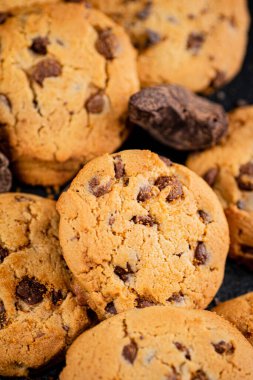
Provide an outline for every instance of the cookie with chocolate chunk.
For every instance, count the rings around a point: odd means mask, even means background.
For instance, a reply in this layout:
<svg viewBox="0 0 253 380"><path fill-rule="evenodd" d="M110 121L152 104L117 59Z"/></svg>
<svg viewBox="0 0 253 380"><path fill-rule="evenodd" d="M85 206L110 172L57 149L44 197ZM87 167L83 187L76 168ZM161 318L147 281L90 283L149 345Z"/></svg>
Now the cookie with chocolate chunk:
<svg viewBox="0 0 253 380"><path fill-rule="evenodd" d="M239 108L229 114L229 132L227 138L219 145L203 152L194 154L189 157L187 164L189 168L204 178L210 186L214 189L223 205L228 221L230 229L231 244L230 249L230 256L235 259L244 264L249 268L253 269L253 236L252 232L253 228L253 106L249 106Z"/></svg>
<svg viewBox="0 0 253 380"><path fill-rule="evenodd" d="M253 345L253 292L251 292L241 296L222 303L221 303L213 309L216 313L222 316L238 328L249 342Z"/></svg>
<svg viewBox="0 0 253 380"><path fill-rule="evenodd" d="M222 0L218 1L208 0L203 1L175 0L90 0L91 4L106 13L117 22L124 26L138 52L138 67L140 79L143 86L165 83L175 83L180 84L196 92L201 92L220 87L231 80L239 71L245 54L247 42L247 33L249 25L249 17L246 0Z"/></svg>
<svg viewBox="0 0 253 380"><path fill-rule="evenodd" d="M244 337L229 323L214 313L208 311L192 310L183 310L173 307L162 307L156 306L141 310L130 310L101 323L93 329L84 333L73 343L67 354L67 364L60 376L60 380L83 380L85 375L87 379L94 380L99 376L101 380L123 379L128 380L136 379L157 380L252 380L253 368L253 349Z"/></svg>
<svg viewBox="0 0 253 380"><path fill-rule="evenodd" d="M108 154L95 159L84 166L72 183L68 190L62 194L57 206L60 214L60 241L66 261L75 278L80 294L80 289L90 308L95 311L100 319L106 318L130 308L141 308L155 304L166 305L171 304L187 308L205 308L214 296L223 279L224 265L228 248L228 229L224 214L216 196L203 180L183 166L175 164L149 151L129 150L112 155Z"/></svg>
<svg viewBox="0 0 253 380"><path fill-rule="evenodd" d="M129 117L130 121L146 130L156 139L166 145L181 150L197 150L204 149L217 144L227 132L227 116L222 106L196 95L182 86L174 85L162 85L145 88L132 96L129 101Z"/></svg>
<svg viewBox="0 0 253 380"><path fill-rule="evenodd" d="M79 305L76 298L70 290L71 282L71 276L63 259L58 238L58 217L55 207L55 202L50 200L31 195L18 193L0 194L0 343L0 376L27 376L30 369L36 370L59 356L81 331L89 325L85 307Z"/></svg>
<svg viewBox="0 0 253 380"><path fill-rule="evenodd" d="M75 174L83 163L101 154L116 150L127 136L128 132L124 122L129 96L139 89L136 66L136 55L124 30L100 12L86 7L81 3L60 2L56 4L35 5L31 7L9 12L0 18L1 52L2 64L0 70L0 125L10 149L10 155L13 169L20 180L29 184L54 185L63 184Z"/></svg>

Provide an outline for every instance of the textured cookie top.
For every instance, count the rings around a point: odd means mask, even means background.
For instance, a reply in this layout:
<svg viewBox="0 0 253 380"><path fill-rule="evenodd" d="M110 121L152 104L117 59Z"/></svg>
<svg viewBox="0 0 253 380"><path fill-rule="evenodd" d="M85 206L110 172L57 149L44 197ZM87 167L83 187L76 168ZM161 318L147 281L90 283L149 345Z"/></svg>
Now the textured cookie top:
<svg viewBox="0 0 253 380"><path fill-rule="evenodd" d="M172 307L155 307L141 310L132 310L105 321L80 336L71 347L67 354L67 365L60 376L60 380L83 380L83 373L90 380L100 379L105 380L118 379L125 380L135 379L162 380L251 380L253 373L253 365L252 361L253 349L243 336L234 327L214 313L194 310L182 310Z"/></svg>
<svg viewBox="0 0 253 380"><path fill-rule="evenodd" d="M249 18L245 0L197 0L193 1L183 0L139 0L135 1L115 0L90 0L91 3L109 15L126 28L139 52L139 57L138 61L140 78L143 85L166 83L174 83L181 84L195 91L202 91L208 88L216 88L222 85L237 73L240 67L246 47Z"/></svg>
<svg viewBox="0 0 253 380"><path fill-rule="evenodd" d="M98 11L85 8L84 4L60 3L59 4L43 5L25 9L6 18L0 25L2 63L0 70L0 123L8 141L14 162L35 163L39 161L51 166L68 161L78 168L78 164L99 154L112 151L117 148L126 135L124 122L121 118L126 110L129 96L139 88L136 70L135 53L124 30ZM37 173L38 181L42 178Z"/></svg>
<svg viewBox="0 0 253 380"><path fill-rule="evenodd" d="M212 310L216 312L216 313L222 316L236 326L249 341L253 346L253 292L251 292L226 302L220 304Z"/></svg>
<svg viewBox="0 0 253 380"><path fill-rule="evenodd" d="M55 202L35 196L17 193L0 195L0 343L0 375L10 376L27 374L29 368L36 368L45 364L71 343L75 336L86 326L88 322L85 309L80 307L70 291L70 276L62 256L58 238L58 216L55 209Z"/></svg>
<svg viewBox="0 0 253 380"><path fill-rule="evenodd" d="M81 170L68 189L60 198L58 205L60 216L60 241L66 261L83 291L83 297L87 299L89 306L102 318L107 317L130 308L172 303L185 307L204 308L211 300L221 283L223 277L224 265L228 247L228 235L227 224L221 207L215 195L203 180L183 166L173 164L149 151L130 150L111 155L105 155L91 161Z"/></svg>

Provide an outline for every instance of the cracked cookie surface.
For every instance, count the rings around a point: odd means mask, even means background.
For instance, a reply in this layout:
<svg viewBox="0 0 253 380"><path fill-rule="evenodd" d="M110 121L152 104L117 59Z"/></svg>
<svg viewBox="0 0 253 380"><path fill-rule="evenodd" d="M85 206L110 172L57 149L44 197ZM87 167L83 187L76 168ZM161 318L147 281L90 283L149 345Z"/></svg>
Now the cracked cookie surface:
<svg viewBox="0 0 253 380"><path fill-rule="evenodd" d="M215 314L207 311L193 310L183 310L173 307L166 307L156 306L141 310L132 310L114 317L101 323L97 326L78 337L67 353L67 364L60 376L60 380L82 380L84 372L88 380L100 379L105 380L128 380L132 379L159 380L252 380L253 366L252 359L253 349L247 341L232 325Z"/></svg>
<svg viewBox="0 0 253 380"><path fill-rule="evenodd" d="M174 83L183 85L195 91L204 91L211 88L218 88L230 80L239 70L245 53L247 40L247 33L249 22L249 18L245 0L219 0L197 0L193 2L186 0L139 0L135 1L125 0L90 0L93 5L103 11L126 28L139 53L138 62L138 67L141 83L145 86L164 83Z"/></svg>
<svg viewBox="0 0 253 380"><path fill-rule="evenodd" d="M100 319L106 318L130 308L140 308L156 304L171 304L189 308L205 308L211 300L219 287L223 278L224 266L228 248L228 229L224 214L217 198L205 182L185 167L175 164L149 151L130 150L110 155L104 155L89 162L79 173L67 191L62 194L57 206L60 214L60 241L66 261L75 278L77 294L81 293L91 309L95 311Z"/></svg>
<svg viewBox="0 0 253 380"><path fill-rule="evenodd" d="M0 66L0 139L8 142L10 154L16 173L21 180L31 184L54 185L64 183L74 175L85 161L107 152L112 152L120 145L127 135L124 118L129 98L138 88L135 53L124 30L100 12L86 8L84 4L61 3L57 4L40 5L7 14L0 24L1 61Z"/></svg>
<svg viewBox="0 0 253 380"><path fill-rule="evenodd" d="M212 310L226 319L238 328L245 337L251 344L253 347L253 292L251 292L246 294L228 301L221 303Z"/></svg>
<svg viewBox="0 0 253 380"><path fill-rule="evenodd" d="M63 258L58 239L58 217L55 207L55 202L50 200L31 195L18 193L8 193L0 195L0 343L0 376L27 376L30 368L35 369L44 365L62 353L78 334L88 326L88 320L85 308L78 305L76 299L70 290L71 277Z"/></svg>
<svg viewBox="0 0 253 380"><path fill-rule="evenodd" d="M244 264L249 268L253 269L253 237L252 233L253 227L253 106L239 108L229 114L229 132L227 138L219 145L203 152L194 154L189 157L187 162L187 166L205 179L217 194L224 208L229 223L231 243L230 248L230 253L231 257Z"/></svg>

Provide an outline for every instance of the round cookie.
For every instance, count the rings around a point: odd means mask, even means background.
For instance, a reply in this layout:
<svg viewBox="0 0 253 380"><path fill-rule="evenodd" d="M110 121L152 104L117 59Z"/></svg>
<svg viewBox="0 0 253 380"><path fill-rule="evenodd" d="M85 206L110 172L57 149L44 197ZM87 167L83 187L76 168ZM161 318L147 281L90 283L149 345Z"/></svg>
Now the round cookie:
<svg viewBox="0 0 253 380"><path fill-rule="evenodd" d="M231 300L221 303L213 309L216 313L222 316L237 327L253 346L253 292L251 292Z"/></svg>
<svg viewBox="0 0 253 380"><path fill-rule="evenodd" d="M124 380L137 379L158 380L162 379L171 380L251 380L253 373L253 365L252 361L253 349L244 337L230 324L215 314L207 311L191 310L182 310L172 307L156 306L141 310L132 310L105 321L80 336L72 345L67 354L67 364L60 376L60 380L82 380L84 372L87 379L94 380L98 378L102 380L120 379Z"/></svg>
<svg viewBox="0 0 253 380"><path fill-rule="evenodd" d="M149 151L129 150L111 155L107 154L91 161L81 170L67 191L62 194L57 207L60 214L59 236L65 259L76 280L76 294L80 293L101 319L134 307L143 307L155 304L174 304L188 308L205 308L213 298L223 279L224 265L228 249L228 229L226 220L217 198L205 182L185 167L170 162Z"/></svg>
<svg viewBox="0 0 253 380"><path fill-rule="evenodd" d="M203 176L217 194L224 207L230 229L231 246L230 247L230 255L238 261L246 264L249 268L253 269L253 236L252 232L253 228L253 106L239 108L229 114L229 133L227 138L219 145L203 152L194 154L190 156L187 162L187 166L201 176Z"/></svg>
<svg viewBox="0 0 253 380"><path fill-rule="evenodd" d="M58 239L58 217L55 207L55 202L50 200L31 195L16 193L8 193L0 195L0 343L0 376L27 376L30 369L36 369L53 360L73 341L76 336L88 326L88 320L85 308L78 305L76 299L70 291L70 274L63 259Z"/></svg>
<svg viewBox="0 0 253 380"><path fill-rule="evenodd" d="M135 1L115 0L90 0L91 4L103 11L126 28L134 45L139 50L138 67L140 79L143 86L165 83L173 83L180 84L196 92L205 91L211 88L217 88L223 85L234 77L240 69L246 48L249 19L246 0L195 0L194 2L186 0L139 0Z"/></svg>
<svg viewBox="0 0 253 380"><path fill-rule="evenodd" d="M4 12L14 8L21 7L25 7L30 6L36 4L51 3L59 1L60 0L0 0L0 12ZM1 22L1 17L3 17L4 16L0 14L0 24Z"/></svg>
<svg viewBox="0 0 253 380"><path fill-rule="evenodd" d="M30 184L57 185L64 183L74 175L85 161L106 152L112 152L120 145L127 135L124 119L129 96L139 89L138 83L135 53L124 30L98 11L86 8L84 4L60 3L32 7L22 10L7 18L0 26L2 64L0 70L0 114L1 134L8 142L14 169L20 180Z"/></svg>

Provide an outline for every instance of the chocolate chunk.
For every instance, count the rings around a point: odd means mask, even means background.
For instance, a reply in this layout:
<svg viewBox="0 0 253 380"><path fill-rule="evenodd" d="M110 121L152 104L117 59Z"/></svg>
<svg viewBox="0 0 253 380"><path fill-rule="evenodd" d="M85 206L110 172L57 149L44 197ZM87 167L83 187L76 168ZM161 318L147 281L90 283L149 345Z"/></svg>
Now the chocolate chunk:
<svg viewBox="0 0 253 380"><path fill-rule="evenodd" d="M16 288L16 295L29 305L34 305L38 303L42 302L44 294L45 294L47 290L45 286L37 281L33 278L29 278L28 276L25 276L19 283Z"/></svg>
<svg viewBox="0 0 253 380"><path fill-rule="evenodd" d="M8 18L12 16L11 13L7 12L0 12L0 25L4 24L7 20Z"/></svg>
<svg viewBox="0 0 253 380"><path fill-rule="evenodd" d="M235 348L231 342L228 343L224 341L221 341L217 343L212 343L212 344L214 348L217 353L222 355L223 354L233 354L235 350Z"/></svg>
<svg viewBox="0 0 253 380"><path fill-rule="evenodd" d="M240 189L246 191L253 191L253 162L251 161L241 166L239 170L239 175L237 178L237 182Z"/></svg>
<svg viewBox="0 0 253 380"><path fill-rule="evenodd" d="M228 122L226 114L223 108L219 105L201 97L178 85L159 85L161 86L148 87L143 89L131 97L129 103L129 118L130 122L139 126L146 130L156 139L160 142L168 146L181 150L196 150L208 148L218 143L227 132Z"/></svg>
<svg viewBox="0 0 253 380"><path fill-rule="evenodd" d="M253 246L243 245L241 245L241 251L246 254L252 254L253 256Z"/></svg>
<svg viewBox="0 0 253 380"><path fill-rule="evenodd" d="M197 370L196 372L192 374L191 379L192 380L210 380L210 379L207 375L203 370Z"/></svg>
<svg viewBox="0 0 253 380"><path fill-rule="evenodd" d="M2 300L0 298L0 328L4 328L3 327L6 322L6 312L4 304Z"/></svg>
<svg viewBox="0 0 253 380"><path fill-rule="evenodd" d="M47 53L47 46L49 43L49 39L46 37L38 37L34 38L30 47L31 50L35 53L41 55L46 55Z"/></svg>
<svg viewBox="0 0 253 380"><path fill-rule="evenodd" d="M137 356L138 351L138 347L136 343L132 340L131 341L128 345L124 346L122 351L122 355L126 360L132 364L133 364Z"/></svg>
<svg viewBox="0 0 253 380"><path fill-rule="evenodd" d="M151 12L152 5L152 1L150 0L148 0L145 5L143 9L141 11L137 12L136 17L141 20L146 20L149 16Z"/></svg>
<svg viewBox="0 0 253 380"><path fill-rule="evenodd" d="M155 182L155 186L157 186L158 187L160 191L167 187L168 186L169 186L174 182L174 178L171 176L160 176L160 178L159 176Z"/></svg>
<svg viewBox="0 0 253 380"><path fill-rule="evenodd" d="M172 161L169 159L163 156L160 156L159 154L159 158L165 163L165 165L169 167L172 166Z"/></svg>
<svg viewBox="0 0 253 380"><path fill-rule="evenodd" d="M223 71L221 71L217 70L215 75L213 79L211 80L210 84L210 88L215 89L219 88L220 87L226 83L226 73Z"/></svg>
<svg viewBox="0 0 253 380"><path fill-rule="evenodd" d="M115 178L118 179L119 179L125 176L125 166L122 160L120 155L118 155L114 157L114 164Z"/></svg>
<svg viewBox="0 0 253 380"><path fill-rule="evenodd" d="M114 272L122 281L126 282L128 280L129 276L129 275L134 273L131 268L131 267L128 262L127 264L127 268L126 269L119 266L116 266L114 270Z"/></svg>
<svg viewBox="0 0 253 380"><path fill-rule="evenodd" d="M0 193L7 192L11 189L12 183L12 175L8 167L9 163L9 162L7 158L4 154L0 152Z"/></svg>
<svg viewBox="0 0 253 380"><path fill-rule="evenodd" d="M141 188L137 196L137 201L140 202L144 202L149 199L153 196L152 188L150 186L146 186L142 188Z"/></svg>
<svg viewBox="0 0 253 380"><path fill-rule="evenodd" d="M156 223L157 225L156 221L150 216L148 215L146 216L134 216L131 220L136 224L141 224L145 226L149 226L151 227L155 225Z"/></svg>
<svg viewBox="0 0 253 380"><path fill-rule="evenodd" d="M182 343L178 342L174 342L175 345L178 350L184 353L185 357L187 360L191 360L191 357L189 349L184 345Z"/></svg>
<svg viewBox="0 0 253 380"><path fill-rule="evenodd" d="M175 303L182 303L180 302L184 301L184 296L182 292L181 291L177 293L173 293L172 296L167 299L168 302Z"/></svg>
<svg viewBox="0 0 253 380"><path fill-rule="evenodd" d="M207 172L204 173L203 178L208 184L211 187L213 187L215 183L219 173L219 169L216 167L212 167L214 168L210 168Z"/></svg>
<svg viewBox="0 0 253 380"><path fill-rule="evenodd" d="M6 249L0 246L0 265L4 260L9 254L9 251Z"/></svg>
<svg viewBox="0 0 253 380"><path fill-rule="evenodd" d="M96 42L96 48L98 52L106 58L106 59L111 60L117 57L119 53L120 49L120 45L117 37L113 34L112 30L108 28L108 29L98 31L98 38Z"/></svg>
<svg viewBox="0 0 253 380"><path fill-rule="evenodd" d="M159 33L158 33L153 30L147 28L145 38L144 49L146 49L152 47L154 45L155 45L161 41L161 37Z"/></svg>
<svg viewBox="0 0 253 380"><path fill-rule="evenodd" d="M93 95L86 101L85 106L86 110L90 113L95 114L99 114L103 112L105 103L104 98L104 96L102 92L99 92L94 95Z"/></svg>
<svg viewBox="0 0 253 380"><path fill-rule="evenodd" d="M156 303L150 300L148 300L142 297L139 297L136 299L137 305L136 307L139 308L144 308L148 307L156 305L154 304Z"/></svg>
<svg viewBox="0 0 253 380"><path fill-rule="evenodd" d="M211 217L208 213L203 210L198 210L198 213L201 219L204 224L208 224L212 222L212 218Z"/></svg>
<svg viewBox="0 0 253 380"><path fill-rule="evenodd" d="M31 79L33 80L41 86L43 86L43 83L46 78L53 77L57 77L61 75L62 73L62 68L60 64L57 60L50 58L41 61L31 69L30 74Z"/></svg>
<svg viewBox="0 0 253 380"><path fill-rule="evenodd" d="M205 245L203 242L198 242L197 246L195 250L194 259L194 264L197 265L197 266L206 264L208 257L209 256Z"/></svg>
<svg viewBox="0 0 253 380"><path fill-rule="evenodd" d="M105 308L105 311L110 314L116 315L117 314L117 310L116 309L113 301L109 303L108 303Z"/></svg>
<svg viewBox="0 0 253 380"><path fill-rule="evenodd" d="M92 194L97 197L100 197L104 195L109 192L110 192L112 185L112 181L110 180L106 183L102 185L100 185L100 182L97 177L94 177L90 180L89 185L89 189Z"/></svg>
<svg viewBox="0 0 253 380"><path fill-rule="evenodd" d="M166 199L167 202L172 202L172 201L182 197L183 195L183 188L181 183L176 176L171 176L171 180L170 186L171 188L169 194Z"/></svg>
<svg viewBox="0 0 253 380"><path fill-rule="evenodd" d="M63 299L63 296L61 290L54 290L51 292L51 296L52 302L54 305L60 304Z"/></svg>
<svg viewBox="0 0 253 380"><path fill-rule="evenodd" d="M188 50L190 50L195 56L200 50L205 40L205 36L204 33L192 32L188 37L186 45L187 49Z"/></svg>

